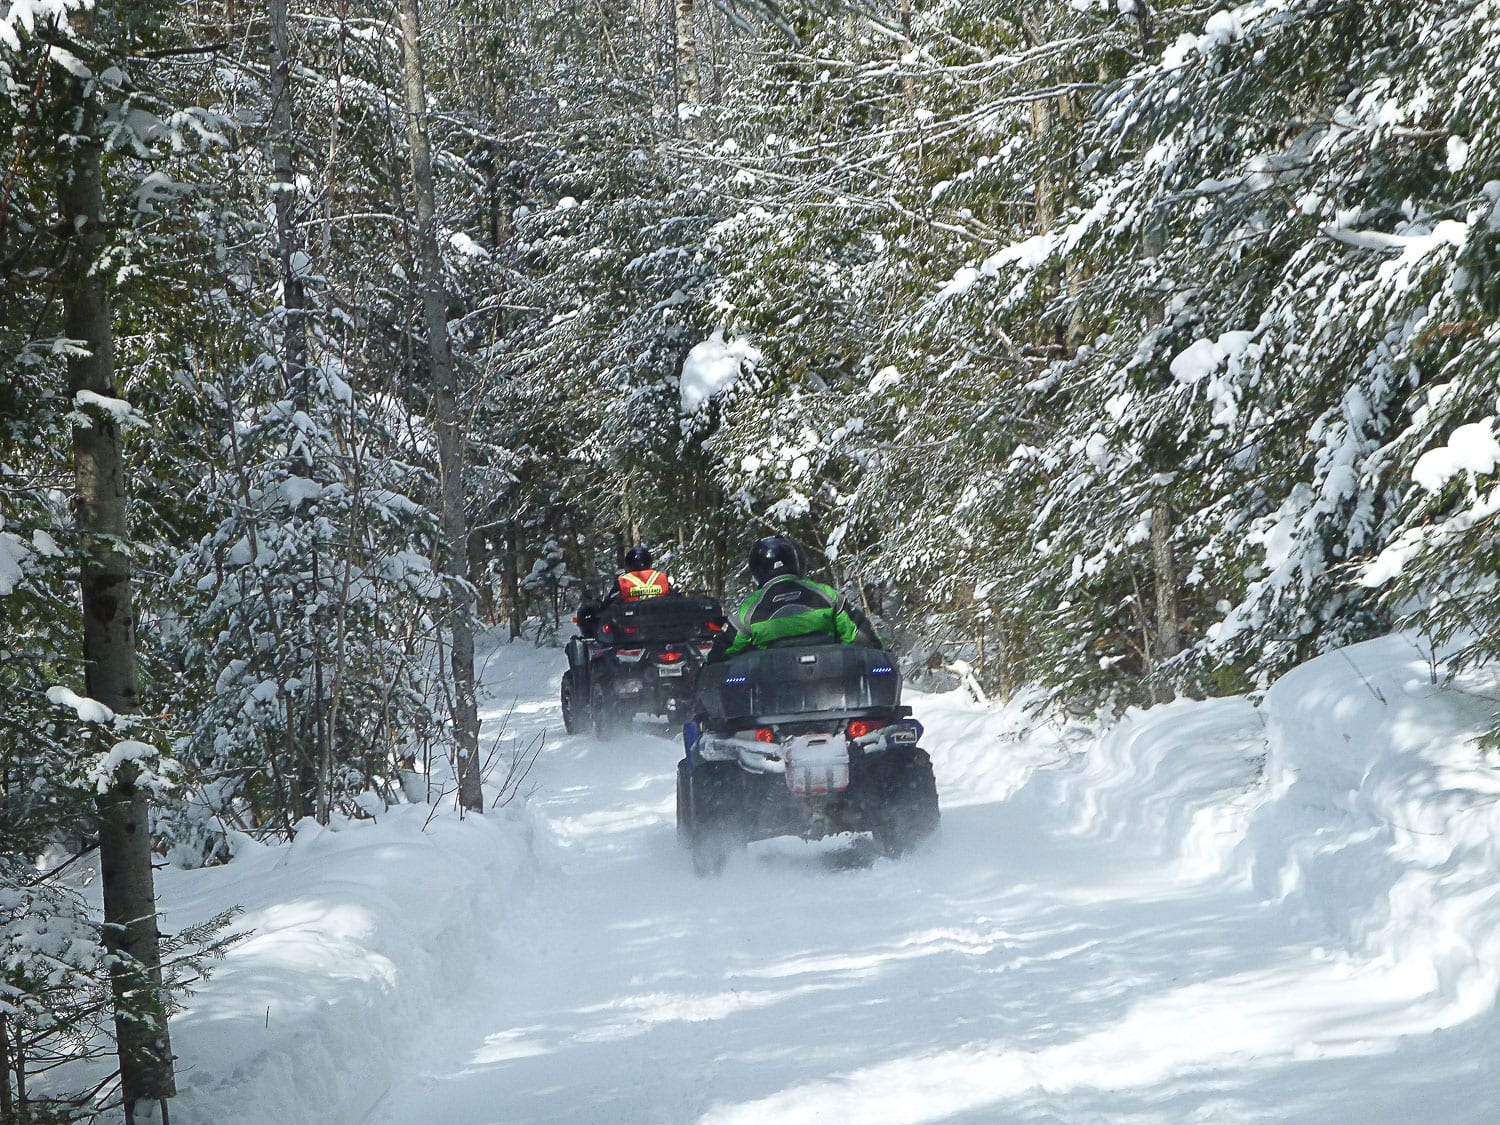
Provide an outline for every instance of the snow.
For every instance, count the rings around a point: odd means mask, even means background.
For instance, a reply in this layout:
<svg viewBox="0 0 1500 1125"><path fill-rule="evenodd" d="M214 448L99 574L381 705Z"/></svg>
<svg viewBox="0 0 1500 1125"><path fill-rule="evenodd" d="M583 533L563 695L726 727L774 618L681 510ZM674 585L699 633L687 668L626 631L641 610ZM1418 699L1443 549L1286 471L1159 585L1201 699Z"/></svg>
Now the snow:
<svg viewBox="0 0 1500 1125"><path fill-rule="evenodd" d="M31 549L24 540L15 534L4 530L4 518L0 515L0 597L12 594L23 577L23 564L31 553Z"/></svg>
<svg viewBox="0 0 1500 1125"><path fill-rule="evenodd" d="M1231 44L1243 36L1244 32L1242 12L1237 10L1223 10L1209 16L1202 34L1183 33L1164 53L1161 65L1162 69L1169 70L1183 66L1194 53L1205 56L1219 48ZM1253 5L1247 10L1253 10Z"/></svg>
<svg viewBox="0 0 1500 1125"><path fill-rule="evenodd" d="M115 719L115 714L108 706L92 698L81 696L65 686L51 686L46 691L46 697L53 705L71 708L81 722L110 723Z"/></svg>
<svg viewBox="0 0 1500 1125"><path fill-rule="evenodd" d="M1458 426L1443 447L1429 450L1419 457L1413 469L1413 480L1427 492L1440 492L1448 481L1462 473L1490 475L1500 463L1500 444L1494 433L1494 418L1488 417L1480 421Z"/></svg>
<svg viewBox="0 0 1500 1125"><path fill-rule="evenodd" d="M944 829L932 849L901 861L873 860L847 842L760 841L719 879L697 880L673 836L673 771L681 748L670 732L641 720L634 733L609 743L562 733L555 700L562 655L524 645L483 647L487 732L520 743L546 736L526 800L461 821L449 804L407 807L324 829L304 821L291 845L263 846L240 836L228 866L162 872L158 891L169 932L238 902L244 940L174 1019L179 1120L397 1125L425 1122L1308 1122L1486 1122L1499 1094L1500 779L1471 739L1487 724L1494 684L1479 672L1450 686L1416 641L1399 634L1328 654L1278 680L1259 705L1243 697L1132 710L1110 729L1038 721L1034 699L983 705L959 694L910 694L937 769Z"/></svg>
<svg viewBox="0 0 1500 1125"><path fill-rule="evenodd" d="M1170 372L1178 382L1189 384L1204 380L1227 362L1242 355L1250 343L1253 333L1246 331L1231 331L1223 334L1216 340L1200 339L1176 356L1169 365Z"/></svg>
<svg viewBox="0 0 1500 1125"><path fill-rule="evenodd" d="M1456 136L1450 136L1446 143L1446 166L1448 171L1452 173L1460 172L1468 162L1469 144L1466 139Z"/></svg>
<svg viewBox="0 0 1500 1125"><path fill-rule="evenodd" d="M90 411L98 412L123 429L146 424L143 419L126 400L106 396L87 390L79 390L74 395L75 410L70 415L70 420L86 429L92 424Z"/></svg>
<svg viewBox="0 0 1500 1125"><path fill-rule="evenodd" d="M146 788L158 793L169 789L173 783L170 776L156 771L159 755L157 747L132 739L126 739L116 743L92 764L87 775L87 780L100 795L107 793L116 780L116 774L122 764L131 763L137 768L131 783L140 788Z"/></svg>
<svg viewBox="0 0 1500 1125"><path fill-rule="evenodd" d="M710 399L732 387L746 367L752 367L761 359L761 352L742 337L726 341L723 328L716 330L709 338L695 345L684 359L680 385L680 399L683 415L696 414Z"/></svg>
<svg viewBox="0 0 1500 1125"><path fill-rule="evenodd" d="M295 510L305 503L316 503L324 494L324 485L309 478L289 475L280 482L280 489L287 508Z"/></svg>
<svg viewBox="0 0 1500 1125"><path fill-rule="evenodd" d="M1212 406L1210 422L1219 426L1233 426L1239 417L1238 387L1241 368L1254 351L1253 332L1237 330L1223 333L1216 340L1200 339L1174 357L1168 368L1177 382L1187 385L1203 384L1205 393Z"/></svg>
<svg viewBox="0 0 1500 1125"><path fill-rule="evenodd" d="M67 27L67 13L74 11L80 11L94 7L93 0L8 0L0 16L0 43L18 52L21 46L18 29L23 30L29 35L34 33L37 24L46 25L56 21Z"/></svg>
<svg viewBox="0 0 1500 1125"><path fill-rule="evenodd" d="M466 233L461 231L453 231L448 234L450 246L461 256L471 259L487 259L490 252Z"/></svg>

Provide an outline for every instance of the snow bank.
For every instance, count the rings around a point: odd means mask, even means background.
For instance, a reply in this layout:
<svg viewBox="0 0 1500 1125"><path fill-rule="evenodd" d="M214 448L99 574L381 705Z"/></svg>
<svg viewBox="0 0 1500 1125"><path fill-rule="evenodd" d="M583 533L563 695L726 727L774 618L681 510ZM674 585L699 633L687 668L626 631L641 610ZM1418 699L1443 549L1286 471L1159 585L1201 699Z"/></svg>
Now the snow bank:
<svg viewBox="0 0 1500 1125"><path fill-rule="evenodd" d="M235 947L172 1025L179 1089L172 1116L187 1122L235 1122L239 1125L361 1121L385 1093L393 1059L410 1056L414 1038L441 1016L442 1009L471 985L478 955L509 915L535 867L529 817L504 810L464 820L421 806L402 806L374 822L353 822L336 832L305 820L291 845L267 847L240 836L234 861L220 868L164 872L159 884L169 931L211 916L228 901L246 908L235 927L254 934Z"/></svg>
<svg viewBox="0 0 1500 1125"><path fill-rule="evenodd" d="M1165 860L1171 877L1240 876L1280 908L1289 925L1303 927L1348 956L1394 968L1423 990L1444 1023L1465 1020L1494 1007L1500 992L1500 774L1474 740L1488 725L1495 695L1493 672L1476 672L1448 686L1412 636L1395 635L1334 652L1293 670L1274 685L1258 709L1244 699L1184 701L1126 714L1119 723L1060 768L1037 770L1012 799L1058 833L1111 844L1134 855Z"/></svg>
<svg viewBox="0 0 1500 1125"><path fill-rule="evenodd" d="M1340 650L1294 670L1273 686L1264 703L1270 752L1267 794L1245 843L1257 888L1319 924L1347 951L1397 967L1428 993L1441 1027L1494 1008L1500 984L1500 781L1492 759L1474 743L1494 708L1494 673L1478 672L1442 687L1426 655L1410 637L1396 635Z"/></svg>
<svg viewBox="0 0 1500 1125"><path fill-rule="evenodd" d="M1249 816L1265 750L1261 720L1252 703L1238 697L1206 701L1179 701L1145 710L1131 709L1066 769L1039 772L1022 795L1041 821L1055 826L1059 833L1081 839L1110 842L1115 849L1146 859L1167 861L1165 870L1176 878L1206 876L1229 866Z"/></svg>

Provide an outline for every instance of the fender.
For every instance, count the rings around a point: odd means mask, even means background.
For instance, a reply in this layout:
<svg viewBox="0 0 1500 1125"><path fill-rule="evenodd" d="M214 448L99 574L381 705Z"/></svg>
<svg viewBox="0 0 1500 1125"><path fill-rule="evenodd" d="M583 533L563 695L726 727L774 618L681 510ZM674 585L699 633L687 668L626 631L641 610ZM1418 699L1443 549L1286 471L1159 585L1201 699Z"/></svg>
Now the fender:
<svg viewBox="0 0 1500 1125"><path fill-rule="evenodd" d="M587 643L583 638L575 636L568 641L565 651L569 666L575 671L575 677L580 677L586 680L588 675Z"/></svg>

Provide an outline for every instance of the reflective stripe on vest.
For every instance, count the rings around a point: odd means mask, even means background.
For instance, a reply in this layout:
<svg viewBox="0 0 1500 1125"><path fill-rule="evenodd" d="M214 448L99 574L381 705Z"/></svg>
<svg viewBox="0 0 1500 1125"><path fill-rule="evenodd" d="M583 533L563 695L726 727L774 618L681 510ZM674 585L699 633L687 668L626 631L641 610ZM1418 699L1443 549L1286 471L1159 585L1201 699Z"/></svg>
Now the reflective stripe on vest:
<svg viewBox="0 0 1500 1125"><path fill-rule="evenodd" d="M669 580L664 573L654 570L629 572L619 577L618 582L621 597L626 600L639 600L659 596L667 593L669 589Z"/></svg>

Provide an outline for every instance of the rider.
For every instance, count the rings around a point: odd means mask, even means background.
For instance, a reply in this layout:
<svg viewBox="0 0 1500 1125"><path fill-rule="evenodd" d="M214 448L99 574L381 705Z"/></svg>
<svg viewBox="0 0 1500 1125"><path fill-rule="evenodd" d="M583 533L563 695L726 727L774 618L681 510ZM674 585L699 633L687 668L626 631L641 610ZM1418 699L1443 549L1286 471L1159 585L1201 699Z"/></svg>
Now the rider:
<svg viewBox="0 0 1500 1125"><path fill-rule="evenodd" d="M756 648L764 648L784 638L826 634L848 644L860 639L877 647L883 647L865 615L842 600L833 588L803 577L804 562L800 547L780 535L761 538L750 549L748 562L750 573L760 588L740 606L735 635L723 655L732 656Z"/></svg>
<svg viewBox="0 0 1500 1125"><path fill-rule="evenodd" d="M653 556L647 548L637 545L627 550L624 557L626 572L618 578L618 596L625 601L638 601L667 594L670 590L670 581L664 572L652 569Z"/></svg>

